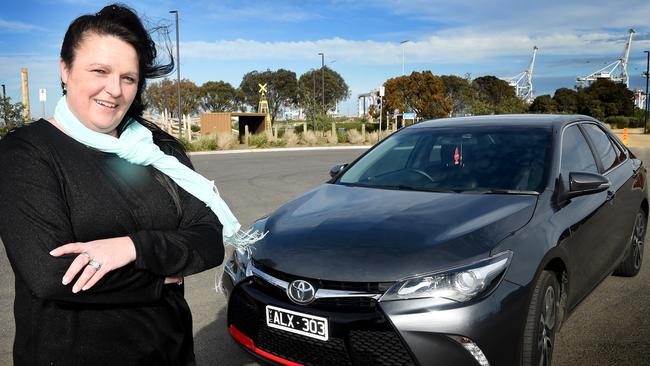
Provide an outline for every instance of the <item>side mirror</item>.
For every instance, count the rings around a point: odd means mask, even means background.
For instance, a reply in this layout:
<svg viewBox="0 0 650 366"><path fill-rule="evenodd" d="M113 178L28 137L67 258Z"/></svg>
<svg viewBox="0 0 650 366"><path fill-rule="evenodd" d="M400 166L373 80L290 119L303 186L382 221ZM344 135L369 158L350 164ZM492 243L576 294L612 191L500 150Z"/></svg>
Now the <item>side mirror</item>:
<svg viewBox="0 0 650 366"><path fill-rule="evenodd" d="M597 193L604 191L610 187L610 181L604 176L596 173L578 172L571 172L569 175L569 189L564 196L568 199L579 196Z"/></svg>
<svg viewBox="0 0 650 366"><path fill-rule="evenodd" d="M341 172L348 164L346 163L340 163L335 165L330 169L329 173L332 178L333 178Z"/></svg>

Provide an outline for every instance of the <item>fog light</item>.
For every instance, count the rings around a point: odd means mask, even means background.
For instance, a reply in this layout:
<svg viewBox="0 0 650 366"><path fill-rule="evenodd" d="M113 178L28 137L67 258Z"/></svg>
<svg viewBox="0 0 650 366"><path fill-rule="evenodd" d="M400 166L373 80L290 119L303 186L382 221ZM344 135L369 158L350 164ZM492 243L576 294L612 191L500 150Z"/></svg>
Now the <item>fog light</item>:
<svg viewBox="0 0 650 366"><path fill-rule="evenodd" d="M470 353L481 366L489 366L489 362L482 351L471 339L464 337L452 337L455 339Z"/></svg>

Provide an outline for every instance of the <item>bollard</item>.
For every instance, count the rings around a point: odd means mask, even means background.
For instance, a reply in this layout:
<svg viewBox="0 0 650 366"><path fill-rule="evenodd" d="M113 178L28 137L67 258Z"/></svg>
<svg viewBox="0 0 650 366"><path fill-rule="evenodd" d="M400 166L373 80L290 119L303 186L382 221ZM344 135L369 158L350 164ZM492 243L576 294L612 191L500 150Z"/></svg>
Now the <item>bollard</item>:
<svg viewBox="0 0 650 366"><path fill-rule="evenodd" d="M627 145L628 143L628 128L624 128L623 131L623 135L622 139L624 144Z"/></svg>
<svg viewBox="0 0 650 366"><path fill-rule="evenodd" d="M337 123L333 122L331 124L331 132L333 136L337 136L336 129L336 124Z"/></svg>
<svg viewBox="0 0 650 366"><path fill-rule="evenodd" d="M246 145L249 145L250 136L249 131L249 126L247 125L245 125L245 139L244 141Z"/></svg>
<svg viewBox="0 0 650 366"><path fill-rule="evenodd" d="M303 133L306 133L307 131L307 123L303 123Z"/></svg>
<svg viewBox="0 0 650 366"><path fill-rule="evenodd" d="M273 133L275 139L278 139L278 128L279 127L275 126L273 128L274 135Z"/></svg>
<svg viewBox="0 0 650 366"><path fill-rule="evenodd" d="M364 142L366 138L365 123L362 123L361 128L361 132Z"/></svg>

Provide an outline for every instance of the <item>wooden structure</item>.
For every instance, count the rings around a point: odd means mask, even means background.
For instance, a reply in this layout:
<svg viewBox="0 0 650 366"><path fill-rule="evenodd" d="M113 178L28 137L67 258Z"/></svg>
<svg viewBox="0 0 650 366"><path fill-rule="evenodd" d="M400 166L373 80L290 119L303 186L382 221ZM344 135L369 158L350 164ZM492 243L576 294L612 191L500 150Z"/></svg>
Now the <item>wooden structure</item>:
<svg viewBox="0 0 650 366"><path fill-rule="evenodd" d="M200 113L201 135L207 135L219 133L232 133L232 121L233 117L238 119L240 141L243 141L246 128L247 127L250 134L258 134L263 132L266 130L265 125L267 115L263 113L224 112L217 112L213 113Z"/></svg>

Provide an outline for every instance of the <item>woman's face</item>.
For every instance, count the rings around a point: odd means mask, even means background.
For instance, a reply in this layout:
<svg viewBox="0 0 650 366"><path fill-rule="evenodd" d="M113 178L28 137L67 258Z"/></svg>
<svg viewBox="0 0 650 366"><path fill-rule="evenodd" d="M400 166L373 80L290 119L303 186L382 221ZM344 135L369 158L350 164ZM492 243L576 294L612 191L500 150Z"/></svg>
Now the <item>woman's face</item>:
<svg viewBox="0 0 650 366"><path fill-rule="evenodd" d="M138 73L139 69L138 58L135 50L131 45L116 37L108 35L98 35L94 33L87 33L74 52L74 60L72 65L67 65L61 60L61 70L62 80L66 85L68 106L74 115L87 127L95 131L109 134L116 136L116 128L119 124L131 105L136 95L139 77Z"/></svg>

